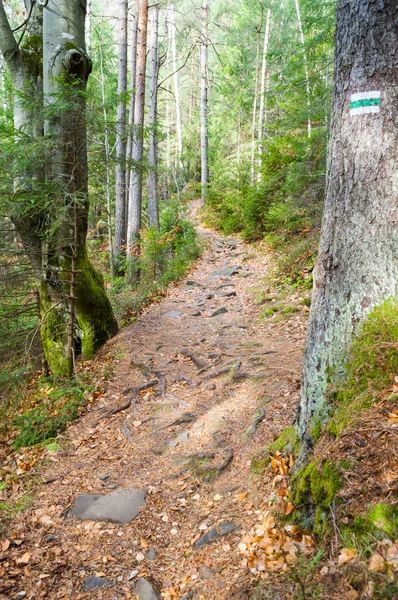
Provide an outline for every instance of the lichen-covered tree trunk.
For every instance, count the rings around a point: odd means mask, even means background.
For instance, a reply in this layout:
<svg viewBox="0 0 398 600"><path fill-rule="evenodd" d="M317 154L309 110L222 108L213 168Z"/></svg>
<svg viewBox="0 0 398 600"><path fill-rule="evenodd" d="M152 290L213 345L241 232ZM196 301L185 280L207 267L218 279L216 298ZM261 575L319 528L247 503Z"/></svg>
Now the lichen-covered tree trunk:
<svg viewBox="0 0 398 600"><path fill-rule="evenodd" d="M207 198L209 178L208 155L208 4L207 0L203 0L202 5L202 22L201 45L201 98L200 102L201 124L201 177L202 203L205 204Z"/></svg>
<svg viewBox="0 0 398 600"><path fill-rule="evenodd" d="M119 4L120 13L119 18L119 45L118 68L118 102L116 128L117 126L116 145L116 192L115 215L114 262L114 274L118 276L123 276L125 271L126 243L127 227L126 175L127 177L126 152L126 103L127 81L127 62L128 40L128 4L127 0L121 0Z"/></svg>
<svg viewBox="0 0 398 600"><path fill-rule="evenodd" d="M357 327L366 314L386 297L395 295L398 290L398 240L397 233L398 211L397 193L398 187L398 7L396 0L375 0L371 2L363 0L339 0L337 14L334 92L330 143L329 147L326 198L319 253L314 275L314 287L304 356L301 401L298 423L300 433L303 439L314 421L325 414L325 396L328 379L338 379L344 375L344 362L348 346Z"/></svg>
<svg viewBox="0 0 398 600"><path fill-rule="evenodd" d="M51 153L47 156L46 173L46 183L52 188L53 204L51 234L47 235L47 252L40 289L43 346L52 372L60 373L68 369L68 316L72 260L76 263L74 292L75 296L76 328L73 334L85 357L91 356L95 350L117 331L117 325L100 275L95 272L87 256L86 244L88 213L88 179L85 110L85 87L91 68L91 62L85 50L84 30L86 2L69 0L49 0L44 9L43 20L43 63L45 104L48 114L45 124L45 131L52 144Z"/></svg>
<svg viewBox="0 0 398 600"><path fill-rule="evenodd" d="M137 44L136 80L135 91L134 122L132 153L132 159L134 166L131 178L128 214L127 250L128 258L128 276L131 281L138 281L139 275L140 237L142 201L143 166L144 119L145 111L146 67L147 32L148 18L148 0L141 0L139 4L138 21Z"/></svg>
<svg viewBox="0 0 398 600"><path fill-rule="evenodd" d="M158 18L159 8L155 4L149 11L150 32L149 43L149 123L150 127L149 144L149 163L148 186L148 215L150 227L151 226L159 230L158 186L158 157L157 108L159 62L158 45Z"/></svg>

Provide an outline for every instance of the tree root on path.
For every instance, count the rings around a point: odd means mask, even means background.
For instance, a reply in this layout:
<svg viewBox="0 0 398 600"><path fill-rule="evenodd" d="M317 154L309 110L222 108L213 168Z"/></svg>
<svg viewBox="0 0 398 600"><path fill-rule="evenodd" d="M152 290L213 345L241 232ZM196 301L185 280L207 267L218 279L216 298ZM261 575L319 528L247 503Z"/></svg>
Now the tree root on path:
<svg viewBox="0 0 398 600"><path fill-rule="evenodd" d="M256 431L258 426L265 418L265 411L263 407L260 407L259 411L257 412L255 417L252 423L248 429L246 433L249 440L252 438Z"/></svg>
<svg viewBox="0 0 398 600"><path fill-rule="evenodd" d="M199 369L204 369L208 368L208 364L195 354L188 349L186 348L182 348L179 353L180 354L185 357L190 359L195 366Z"/></svg>
<svg viewBox="0 0 398 600"><path fill-rule="evenodd" d="M212 379L216 378L222 375L231 373L232 370L234 373L234 379L237 374L242 364L240 359L236 359L227 363L222 367L218 370L205 376L202 380L203 382ZM235 365L234 367L231 365Z"/></svg>
<svg viewBox="0 0 398 600"><path fill-rule="evenodd" d="M234 458L234 454L232 448L226 448L224 451L225 455L225 459L220 465L200 467L200 466L195 467L195 470L198 475L202 475L206 480L213 480L218 478L222 472L227 468Z"/></svg>
<svg viewBox="0 0 398 600"><path fill-rule="evenodd" d="M159 379L154 379L143 385L138 387L132 387L134 386L127 387L122 390L123 395L126 395L131 392L135 394L153 387L159 383Z"/></svg>

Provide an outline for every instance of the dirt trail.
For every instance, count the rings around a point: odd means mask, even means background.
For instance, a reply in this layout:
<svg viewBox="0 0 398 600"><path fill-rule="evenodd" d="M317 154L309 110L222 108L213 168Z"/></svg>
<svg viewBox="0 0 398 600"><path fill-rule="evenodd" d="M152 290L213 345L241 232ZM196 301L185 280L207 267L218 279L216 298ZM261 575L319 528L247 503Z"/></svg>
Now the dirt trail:
<svg viewBox="0 0 398 600"><path fill-rule="evenodd" d="M106 346L101 355L113 355L114 372L105 395L95 400L83 417L69 428L61 452L49 454L44 478L53 482L40 487L34 505L14 521L13 538L24 540L19 553L30 552L30 559L16 588L27 595L5 595L9 598L134 598L134 583L144 575L164 598L191 598L218 599L245 598L250 573L244 567L237 548L243 533L252 527L260 513L272 503L277 494L268 475L252 475L250 459L269 443L292 421L299 394L300 365L305 325L305 308L280 321L275 317L258 319L265 307L256 304L254 290L266 287L263 281L269 266L267 256L239 240L227 239L208 231L200 231L209 246L188 276L169 290L167 297L150 307ZM103 493L134 488L147 491L145 506L131 523L125 525L77 520L63 516L80 493ZM192 549L199 537L225 521L237 528L201 550ZM114 582L112 586L82 593L82 584L87 576L98 576ZM131 406L109 417L106 413L124 405L131 398ZM249 435L247 430L260 415L265 417ZM149 389L135 390L152 382ZM289 300L299 306L299 297ZM198 453L197 458L183 456Z"/></svg>

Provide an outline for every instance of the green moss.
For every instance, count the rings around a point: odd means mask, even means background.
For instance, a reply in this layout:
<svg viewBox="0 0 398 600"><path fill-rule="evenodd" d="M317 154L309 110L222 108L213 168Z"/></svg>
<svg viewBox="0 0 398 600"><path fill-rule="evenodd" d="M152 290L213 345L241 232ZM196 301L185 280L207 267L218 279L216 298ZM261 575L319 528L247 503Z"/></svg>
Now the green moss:
<svg viewBox="0 0 398 600"><path fill-rule="evenodd" d="M391 386L392 375L398 372L398 354L396 350L396 342L398 338L398 304L396 299L388 299L379 306L374 308L362 324L352 344L346 367L346 376L344 382L332 391L335 413L328 427L330 433L337 436L351 423L357 413L372 406L381 396L381 392Z"/></svg>
<svg viewBox="0 0 398 600"><path fill-rule="evenodd" d="M322 426L320 422L318 421L312 426L310 430L311 434L311 437L317 440L320 438L322 431Z"/></svg>
<svg viewBox="0 0 398 600"><path fill-rule="evenodd" d="M269 454L274 454L278 451L285 454L291 453L297 456L299 452L301 447L301 443L298 432L295 427L291 426L284 429L282 433L268 448Z"/></svg>
<svg viewBox="0 0 398 600"><path fill-rule="evenodd" d="M330 507L334 500L336 495L342 486L340 466L336 465L332 460L328 460L323 463L318 459L301 468L293 477L291 481L291 490L289 499L298 510L301 518L303 513L313 512L313 529L315 533L320 534L325 532L328 528L330 513Z"/></svg>
<svg viewBox="0 0 398 600"><path fill-rule="evenodd" d="M270 461L270 457L278 452L285 454L292 454L296 456L299 454L301 446L301 442L297 431L295 427L291 426L286 428L278 438L269 446L263 450L257 456L253 457L251 465L252 471L256 473L261 473L268 465Z"/></svg>
<svg viewBox="0 0 398 600"><path fill-rule="evenodd" d="M394 539L398 537L398 506L396 506L385 504L377 504L369 513L368 520L371 526L374 528L382 531L390 537Z"/></svg>

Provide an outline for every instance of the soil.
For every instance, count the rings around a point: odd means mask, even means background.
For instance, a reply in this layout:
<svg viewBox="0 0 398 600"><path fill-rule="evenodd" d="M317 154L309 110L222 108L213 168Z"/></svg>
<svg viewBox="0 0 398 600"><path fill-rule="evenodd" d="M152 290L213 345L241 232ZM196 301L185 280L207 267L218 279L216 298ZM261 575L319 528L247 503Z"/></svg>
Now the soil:
<svg viewBox="0 0 398 600"><path fill-rule="evenodd" d="M108 599L135 598L134 585L140 577L146 577L164 599L190 597L214 600L250 597L252 576L237 547L244 536L280 498L271 473L253 474L251 461L293 421L299 396L300 374L307 311L299 294L283 299L298 312L259 317L275 300L267 282L270 260L264 248L249 246L238 239L226 238L198 227L206 249L185 279L169 288L166 298L146 309L133 324L125 328L103 348L95 360L111 362L113 373L104 393L91 402L83 416L60 438L61 452L47 452L39 467L43 482L36 488L33 504L11 521L1 556L1 598L99 598ZM115 490L135 488L147 491L145 506L130 524L81 521L67 514L79 494L108 494ZM226 520L237 528L196 551L193 546L201 536ZM105 577L113 585L83 592L83 581L89 577ZM293 598L291 583L270 597Z"/></svg>

